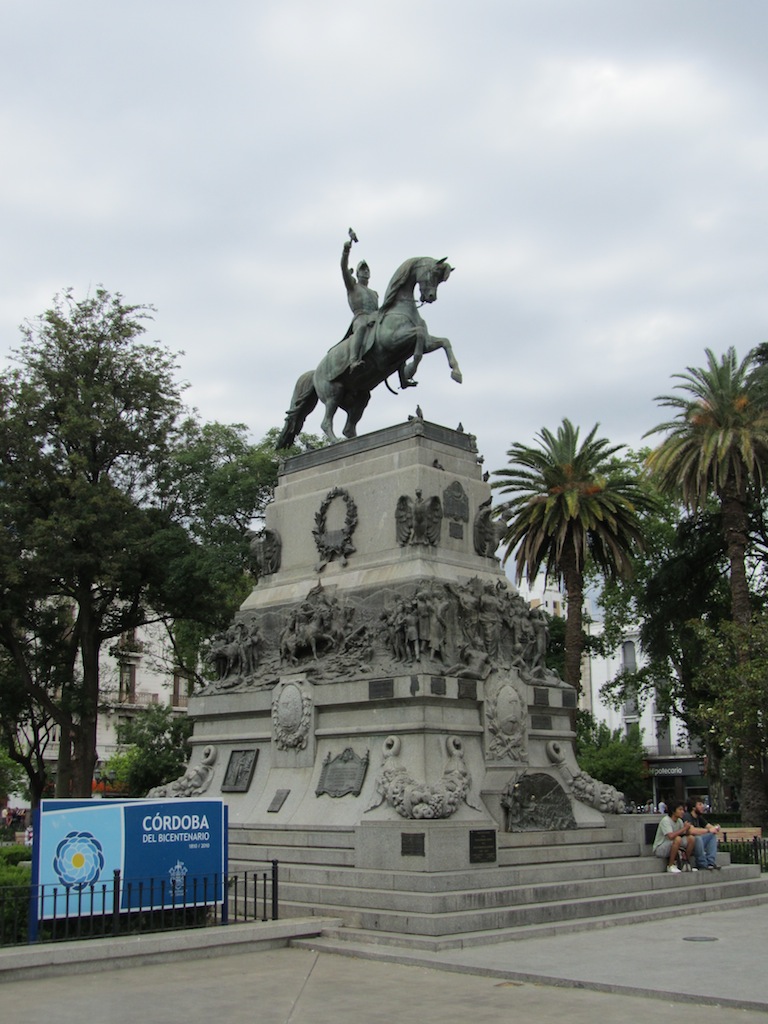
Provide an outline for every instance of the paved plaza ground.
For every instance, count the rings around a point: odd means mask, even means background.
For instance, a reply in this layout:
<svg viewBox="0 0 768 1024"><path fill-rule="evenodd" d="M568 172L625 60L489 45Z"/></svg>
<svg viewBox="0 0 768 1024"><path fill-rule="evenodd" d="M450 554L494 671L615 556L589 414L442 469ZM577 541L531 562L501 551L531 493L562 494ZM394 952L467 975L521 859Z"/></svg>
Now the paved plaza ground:
<svg viewBox="0 0 768 1024"><path fill-rule="evenodd" d="M571 1024L592 1024L596 1021L634 1024L661 1013L684 1013L683 1007L641 997L509 981L480 975L449 973L438 969L358 959L291 948L172 964L152 965L14 983L3 982L2 1000L4 1020L23 1020L28 1024L81 1024L85 1021L133 1024L138 1020L161 1024L374 1024L385 1022L498 1024L501 1020L524 1020L529 1023L567 1021ZM692 1010L698 1024L765 1022L765 1013L698 1005Z"/></svg>
<svg viewBox="0 0 768 1024"><path fill-rule="evenodd" d="M690 915L673 914L667 922L638 924L433 954L411 953L379 947L371 952L388 960L321 952L307 939L302 947L192 957L163 963L123 966L118 959L105 962L95 971L42 978L25 971L19 979L2 978L3 1020L23 1020L28 1024L81 1024L86 1021L132 1024L137 1020L161 1024L374 1024L379 1021L480 1024L521 1019L527 1022L640 1022L659 1015L693 1013L698 1024L764 1024L768 1007L768 906Z"/></svg>

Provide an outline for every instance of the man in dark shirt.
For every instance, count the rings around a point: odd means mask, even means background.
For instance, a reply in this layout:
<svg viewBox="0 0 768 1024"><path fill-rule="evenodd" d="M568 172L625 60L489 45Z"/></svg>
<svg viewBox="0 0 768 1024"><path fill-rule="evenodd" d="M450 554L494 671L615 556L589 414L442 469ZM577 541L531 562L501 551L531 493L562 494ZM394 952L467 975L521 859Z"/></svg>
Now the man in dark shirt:
<svg viewBox="0 0 768 1024"><path fill-rule="evenodd" d="M695 798L687 801L684 820L691 825L690 833L695 837L695 855L698 867L708 870L721 870L716 862L717 855L718 835L721 826L712 824L706 819L704 804L701 799Z"/></svg>

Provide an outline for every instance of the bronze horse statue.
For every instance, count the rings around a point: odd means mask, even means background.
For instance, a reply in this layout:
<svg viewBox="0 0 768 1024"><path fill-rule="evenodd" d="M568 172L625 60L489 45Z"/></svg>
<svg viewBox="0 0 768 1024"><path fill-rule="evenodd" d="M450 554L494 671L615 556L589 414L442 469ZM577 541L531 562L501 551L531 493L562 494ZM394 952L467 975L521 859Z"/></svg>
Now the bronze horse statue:
<svg viewBox="0 0 768 1024"><path fill-rule="evenodd" d="M447 279L452 269L445 258L415 257L405 261L392 277L379 310L371 315L372 323L364 328L366 332L359 365L352 364L353 336L351 332L325 355L315 370L306 372L298 379L283 429L276 443L278 449L289 447L319 400L326 406L321 428L331 443L339 440L333 430L333 418L339 407L348 413L343 433L346 438L356 437L356 428L369 401L372 390L397 371L401 387L415 386L414 375L423 355L441 348L445 352L453 379L460 383L462 375L448 339L431 336L423 319L419 314L414 296L415 286L419 286L421 303L435 302L438 285Z"/></svg>

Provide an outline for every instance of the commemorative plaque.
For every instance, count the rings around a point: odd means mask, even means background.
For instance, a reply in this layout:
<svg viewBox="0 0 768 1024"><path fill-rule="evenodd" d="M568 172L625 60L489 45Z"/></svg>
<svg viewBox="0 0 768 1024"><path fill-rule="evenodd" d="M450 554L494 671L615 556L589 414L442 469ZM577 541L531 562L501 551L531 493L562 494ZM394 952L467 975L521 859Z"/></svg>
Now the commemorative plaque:
<svg viewBox="0 0 768 1024"><path fill-rule="evenodd" d="M221 789L222 792L242 793L247 792L250 786L258 756L258 748L232 750Z"/></svg>
<svg viewBox="0 0 768 1024"><path fill-rule="evenodd" d="M497 855L496 846L496 831L492 829L484 829L480 830L469 830L469 860L471 864L482 863L495 863Z"/></svg>
<svg viewBox="0 0 768 1024"><path fill-rule="evenodd" d="M277 789L267 809L267 813L275 813L279 812L288 796L290 793L290 789Z"/></svg>
<svg viewBox="0 0 768 1024"><path fill-rule="evenodd" d="M477 700L477 683L473 680L459 678L458 683L458 699Z"/></svg>
<svg viewBox="0 0 768 1024"><path fill-rule="evenodd" d="M319 783L315 791L317 796L324 794L337 798L350 794L356 796L360 794L367 770L369 761L369 751L362 757L358 756L351 748L346 748L341 754L332 758L329 751L322 765Z"/></svg>
<svg viewBox="0 0 768 1024"><path fill-rule="evenodd" d="M385 678L383 679L377 679L369 680L368 688L369 690L369 700L384 699L391 699L394 695L394 680L391 678Z"/></svg>
<svg viewBox="0 0 768 1024"><path fill-rule="evenodd" d="M425 833L401 833L401 856L425 856Z"/></svg>

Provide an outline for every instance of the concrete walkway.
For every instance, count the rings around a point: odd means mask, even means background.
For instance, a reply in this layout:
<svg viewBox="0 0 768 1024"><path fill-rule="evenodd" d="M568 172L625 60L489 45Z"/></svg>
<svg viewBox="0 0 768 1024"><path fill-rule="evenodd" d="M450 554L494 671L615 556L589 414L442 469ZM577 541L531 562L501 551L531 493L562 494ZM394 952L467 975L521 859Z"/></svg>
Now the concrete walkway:
<svg viewBox="0 0 768 1024"><path fill-rule="evenodd" d="M578 988L696 1004L695 1015L707 1004L751 1009L768 1014L768 903L735 910L714 910L691 915L675 911L668 920L628 925L440 952L421 952L381 946L360 946L348 952L360 958L369 957L515 981ZM297 942L302 947L345 953L344 944L307 939Z"/></svg>
<svg viewBox="0 0 768 1024"><path fill-rule="evenodd" d="M768 1002L768 909L760 907L710 912L688 917L675 914L665 926L643 924L431 954L383 947L365 947L359 956L341 956L309 947L313 939L302 940L304 947L237 951L219 955L216 947L186 951L180 961L132 965L118 956L87 972L40 978L26 969L16 981L6 973L2 982L3 1020L23 1020L29 1024L82 1024L82 1020L126 1024L141 1020L166 1024L257 1024L368 1024L396 1022L494 1024L521 1016L530 1024L567 1021L571 1024L600 1020L620 1024L667 1013L693 1013L698 1024L765 1024Z"/></svg>

